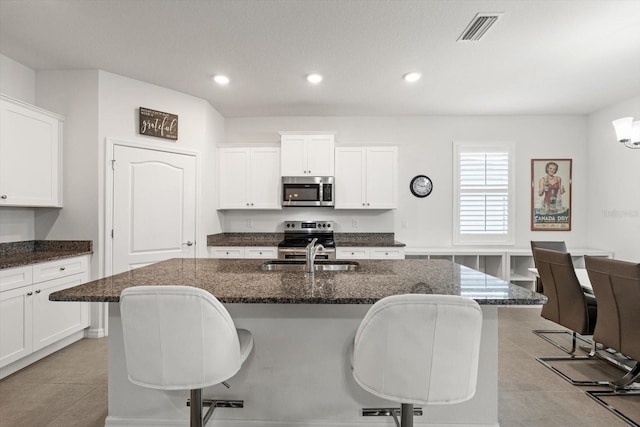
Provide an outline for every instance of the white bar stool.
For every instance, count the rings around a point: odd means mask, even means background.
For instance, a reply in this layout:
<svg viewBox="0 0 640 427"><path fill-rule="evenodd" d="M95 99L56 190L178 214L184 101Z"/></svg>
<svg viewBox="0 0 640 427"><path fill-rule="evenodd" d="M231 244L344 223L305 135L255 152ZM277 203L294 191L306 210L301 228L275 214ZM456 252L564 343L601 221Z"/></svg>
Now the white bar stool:
<svg viewBox="0 0 640 427"><path fill-rule="evenodd" d="M216 401L205 402L209 407L206 414L202 415L202 388L223 383L237 373L253 348L253 338L250 332L242 329L236 330L233 320L224 306L211 294L201 289L187 286L141 286L124 289L120 297L120 301L126 365L129 380L139 386L163 390L190 390L190 427L202 427L207 423L216 406L243 407L241 400L229 405L216 405Z"/></svg>
<svg viewBox="0 0 640 427"><path fill-rule="evenodd" d="M371 408L362 410L387 415L392 415L397 426L413 427L414 404L453 404L472 399L476 389L482 322L482 312L480 306L472 299L458 296L409 294L387 297L376 302L364 317L356 333L352 357L352 371L354 379L362 388L379 397L401 404L401 422L396 415L396 408Z"/></svg>

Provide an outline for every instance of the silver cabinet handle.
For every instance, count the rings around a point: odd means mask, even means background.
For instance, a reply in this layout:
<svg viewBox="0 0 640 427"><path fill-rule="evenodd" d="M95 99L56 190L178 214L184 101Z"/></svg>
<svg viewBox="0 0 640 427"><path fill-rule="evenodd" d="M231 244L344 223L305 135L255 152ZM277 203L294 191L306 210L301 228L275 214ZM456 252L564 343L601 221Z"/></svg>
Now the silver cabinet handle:
<svg viewBox="0 0 640 427"><path fill-rule="evenodd" d="M25 295L29 296L33 295L33 292L30 291Z"/></svg>
<svg viewBox="0 0 640 427"><path fill-rule="evenodd" d="M39 289L34 292L37 294L41 293L41 290Z"/></svg>
<svg viewBox="0 0 640 427"><path fill-rule="evenodd" d="M185 243L182 244L185 245L189 246L189 247L193 245L193 242L192 241L188 241Z"/></svg>
<svg viewBox="0 0 640 427"><path fill-rule="evenodd" d="M4 200L5 199L7 199L7 195L1 195L0 198Z"/></svg>
<svg viewBox="0 0 640 427"><path fill-rule="evenodd" d="M63 271L67 268L63 266L61 268L60 266L60 271Z"/></svg>

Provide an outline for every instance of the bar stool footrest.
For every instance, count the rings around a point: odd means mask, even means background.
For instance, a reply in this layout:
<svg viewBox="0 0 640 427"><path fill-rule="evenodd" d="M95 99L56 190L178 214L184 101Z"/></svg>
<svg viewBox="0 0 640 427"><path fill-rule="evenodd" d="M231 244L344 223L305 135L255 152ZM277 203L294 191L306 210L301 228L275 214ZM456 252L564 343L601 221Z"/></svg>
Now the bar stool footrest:
<svg viewBox="0 0 640 427"><path fill-rule="evenodd" d="M398 408L362 408L362 416L391 416L395 413L396 417L401 415L401 408L397 407ZM413 416L423 416L423 411L421 407L413 407Z"/></svg>

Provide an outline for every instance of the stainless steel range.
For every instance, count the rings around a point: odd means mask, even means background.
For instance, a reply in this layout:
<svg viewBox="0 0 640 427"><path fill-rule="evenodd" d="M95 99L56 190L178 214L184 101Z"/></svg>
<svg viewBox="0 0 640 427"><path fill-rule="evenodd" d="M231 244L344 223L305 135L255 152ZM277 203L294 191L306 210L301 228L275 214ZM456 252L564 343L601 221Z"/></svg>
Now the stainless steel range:
<svg viewBox="0 0 640 427"><path fill-rule="evenodd" d="M333 221L284 221L284 240L278 244L278 259L306 259L306 247L314 238L318 239L316 243L321 244L324 248L317 251L316 259L335 259L334 225Z"/></svg>

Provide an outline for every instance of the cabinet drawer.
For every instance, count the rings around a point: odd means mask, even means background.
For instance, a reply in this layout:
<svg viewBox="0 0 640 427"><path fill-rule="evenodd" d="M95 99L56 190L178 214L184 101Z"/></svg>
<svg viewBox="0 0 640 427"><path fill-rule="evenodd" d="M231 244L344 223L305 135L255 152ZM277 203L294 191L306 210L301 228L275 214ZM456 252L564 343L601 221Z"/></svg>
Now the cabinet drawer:
<svg viewBox="0 0 640 427"><path fill-rule="evenodd" d="M245 251L244 247L211 247L211 256L214 258L244 258Z"/></svg>
<svg viewBox="0 0 640 427"><path fill-rule="evenodd" d="M352 247L350 248L336 248L336 259L369 259L369 248Z"/></svg>
<svg viewBox="0 0 640 427"><path fill-rule="evenodd" d="M87 271L88 265L86 257L73 257L75 258L70 258L33 265L33 282L35 283L67 276Z"/></svg>
<svg viewBox="0 0 640 427"><path fill-rule="evenodd" d="M0 292L5 291L32 284L32 266L27 266L25 267L19 267L0 270Z"/></svg>
<svg viewBox="0 0 640 427"><path fill-rule="evenodd" d="M245 247L245 258L250 258L271 259L277 259L277 248L273 247Z"/></svg>
<svg viewBox="0 0 640 427"><path fill-rule="evenodd" d="M388 248L379 248L371 249L370 254L370 259L404 259L404 248L399 248L392 247Z"/></svg>

